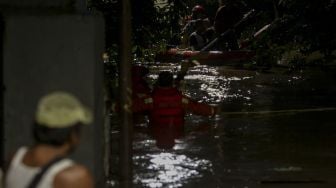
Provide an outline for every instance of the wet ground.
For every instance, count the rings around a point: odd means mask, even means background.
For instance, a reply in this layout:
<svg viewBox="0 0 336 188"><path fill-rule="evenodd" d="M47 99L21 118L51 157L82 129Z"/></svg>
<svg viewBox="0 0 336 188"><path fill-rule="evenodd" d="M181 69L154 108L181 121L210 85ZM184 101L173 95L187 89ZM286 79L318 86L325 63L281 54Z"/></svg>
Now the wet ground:
<svg viewBox="0 0 336 188"><path fill-rule="evenodd" d="M276 187L286 187L313 188L336 187L336 111L326 107L336 107L336 79L334 74L318 70L306 70L289 73L282 69L265 72L239 70L227 67L215 67L199 66L189 70L181 89L189 96L199 101L222 106L222 113L212 118L188 114L186 118L185 137L176 141L173 149L165 150L157 148L154 140L142 131L135 131L134 150L134 187L187 187L229 188ZM151 78L155 78L157 69L169 69L173 67L153 68ZM273 113L281 109L281 113ZM239 112L255 112L249 114ZM137 126L144 127L145 123Z"/></svg>

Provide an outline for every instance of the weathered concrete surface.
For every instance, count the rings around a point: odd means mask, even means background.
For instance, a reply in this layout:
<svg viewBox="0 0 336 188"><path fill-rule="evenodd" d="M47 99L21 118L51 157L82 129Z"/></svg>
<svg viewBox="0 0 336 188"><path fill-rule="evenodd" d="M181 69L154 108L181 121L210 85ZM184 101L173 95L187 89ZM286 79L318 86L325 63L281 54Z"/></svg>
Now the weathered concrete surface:
<svg viewBox="0 0 336 188"><path fill-rule="evenodd" d="M74 155L75 159L89 167L96 177L97 183L97 187L103 187L104 182L103 167L103 134L103 118L102 75L103 75L101 55L104 49L104 23L102 17L98 16L82 15L77 14L71 15L31 15L20 14L5 17L4 48L3 55L4 83L6 89L4 95L5 154L7 157L12 153L21 145L32 144L31 133L31 126L37 101L43 95L51 91L60 90L64 90L69 91L76 95L87 105L94 110L95 116L95 122L91 125L86 127L83 132L81 145Z"/></svg>

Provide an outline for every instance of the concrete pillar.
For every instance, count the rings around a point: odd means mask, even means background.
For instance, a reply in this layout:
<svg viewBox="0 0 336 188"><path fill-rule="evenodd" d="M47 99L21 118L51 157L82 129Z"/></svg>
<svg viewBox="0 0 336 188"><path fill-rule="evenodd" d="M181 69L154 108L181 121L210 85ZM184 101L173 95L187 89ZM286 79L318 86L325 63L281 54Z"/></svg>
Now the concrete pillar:
<svg viewBox="0 0 336 188"><path fill-rule="evenodd" d="M6 12L3 18L4 22L3 64L3 80L5 88L4 97L4 150L6 158L20 146L32 143L31 132L31 127L37 102L39 98L49 92L57 90L65 90L71 92L77 96L87 105L94 110L95 120L93 124L84 128L80 146L73 156L74 159L87 166L95 176L96 182L96 187L104 187L105 183L103 165L104 137L103 114L103 69L102 54L104 50L104 22L102 16L96 15L82 14L80 10L72 12L63 13L52 11L48 14L49 7L56 7L61 10L70 2L76 3L76 1L62 0L47 1L43 0L2 0L0 4L0 11ZM22 11L18 14L9 7L21 6ZM47 7L43 12L41 7Z"/></svg>

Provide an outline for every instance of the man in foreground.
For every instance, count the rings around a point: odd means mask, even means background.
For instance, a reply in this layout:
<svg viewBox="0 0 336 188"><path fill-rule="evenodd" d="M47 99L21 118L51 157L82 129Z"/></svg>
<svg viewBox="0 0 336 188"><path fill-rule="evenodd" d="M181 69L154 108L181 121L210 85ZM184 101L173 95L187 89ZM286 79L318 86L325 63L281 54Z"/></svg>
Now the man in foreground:
<svg viewBox="0 0 336 188"><path fill-rule="evenodd" d="M77 147L80 141L80 131L83 125L91 124L92 120L92 113L82 105L78 99L69 93L63 92L55 92L43 97L38 103L35 120L33 127L33 132L35 143L32 147L21 147L16 153L12 159L6 174L5 185L6 188L31 188L35 187L40 188L93 188L93 179L87 168L75 162L68 158L69 154Z"/></svg>

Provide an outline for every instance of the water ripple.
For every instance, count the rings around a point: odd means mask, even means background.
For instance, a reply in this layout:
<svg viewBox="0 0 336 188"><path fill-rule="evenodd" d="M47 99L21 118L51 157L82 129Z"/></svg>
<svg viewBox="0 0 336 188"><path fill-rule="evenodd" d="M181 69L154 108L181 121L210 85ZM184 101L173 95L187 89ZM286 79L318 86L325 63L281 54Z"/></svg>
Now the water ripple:
<svg viewBox="0 0 336 188"><path fill-rule="evenodd" d="M232 91L231 85L235 82L250 79L253 77L237 77L233 76L231 77L221 76L218 72L216 68L212 67L201 66L194 69L190 70L188 74L185 78L188 82L194 84L189 86L187 91L185 91L186 94L194 98L197 98L199 102L214 103L220 103L226 99L235 98L241 98L247 101L251 100L252 90L247 90L246 92L238 91ZM197 84L201 87L192 87Z"/></svg>
<svg viewBox="0 0 336 188"><path fill-rule="evenodd" d="M162 153L152 154L148 154L144 156L140 157L134 157L133 159L136 165L143 164L144 159L148 163L150 163L146 165L147 170L142 172L137 172L134 180L136 184L142 184L142 186L153 188L162 187L182 187L184 182L188 181L192 178L201 178L204 171L211 171L212 165L210 161L204 159L192 158L185 155L164 152Z"/></svg>

